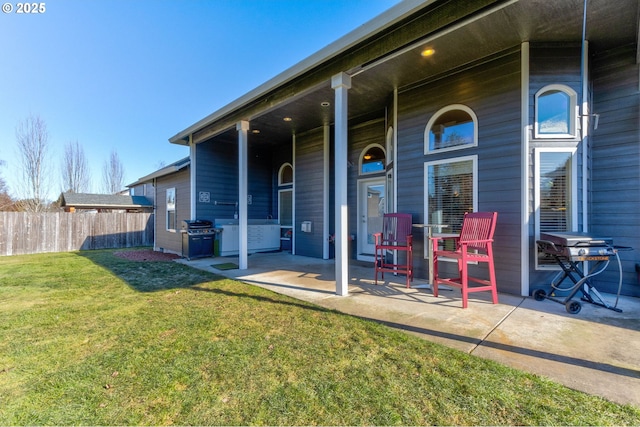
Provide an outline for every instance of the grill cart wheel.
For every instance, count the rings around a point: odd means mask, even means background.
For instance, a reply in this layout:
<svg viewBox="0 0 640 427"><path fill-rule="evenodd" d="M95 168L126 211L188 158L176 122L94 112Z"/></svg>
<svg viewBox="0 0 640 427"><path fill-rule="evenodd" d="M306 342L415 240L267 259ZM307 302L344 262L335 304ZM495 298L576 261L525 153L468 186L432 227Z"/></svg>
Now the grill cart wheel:
<svg viewBox="0 0 640 427"><path fill-rule="evenodd" d="M579 301L570 301L566 303L565 307L567 312L571 314L578 314L581 310L582 307Z"/></svg>
<svg viewBox="0 0 640 427"><path fill-rule="evenodd" d="M546 291L543 289L535 289L532 294L532 295L536 301L542 301L545 299L546 295Z"/></svg>

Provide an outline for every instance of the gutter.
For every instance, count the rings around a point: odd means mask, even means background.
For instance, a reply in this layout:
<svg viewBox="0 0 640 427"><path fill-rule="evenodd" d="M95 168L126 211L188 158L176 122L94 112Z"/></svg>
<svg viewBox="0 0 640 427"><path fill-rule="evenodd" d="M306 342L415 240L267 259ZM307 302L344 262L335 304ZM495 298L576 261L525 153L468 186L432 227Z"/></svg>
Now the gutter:
<svg viewBox="0 0 640 427"><path fill-rule="evenodd" d="M262 97L266 94L289 82L341 54L351 48L381 32L437 0L405 0L386 11L334 42L254 89L170 138L169 143L187 145L191 134L219 120L225 116Z"/></svg>

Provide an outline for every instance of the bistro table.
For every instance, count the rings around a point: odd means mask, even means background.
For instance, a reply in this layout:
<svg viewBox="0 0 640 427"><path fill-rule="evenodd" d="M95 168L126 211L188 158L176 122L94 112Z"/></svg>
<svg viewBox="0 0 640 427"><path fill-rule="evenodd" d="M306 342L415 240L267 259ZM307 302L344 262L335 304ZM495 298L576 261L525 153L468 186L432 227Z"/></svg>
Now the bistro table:
<svg viewBox="0 0 640 427"><path fill-rule="evenodd" d="M428 256L429 278L429 283L419 284L410 287L415 288L424 288L431 289L435 281L434 274L434 259L433 246L431 240L433 234L432 232L433 228L448 228L450 225L438 224L412 224L413 227L418 228L427 229L428 242L427 243ZM450 290L451 288L444 286L441 288L444 290Z"/></svg>

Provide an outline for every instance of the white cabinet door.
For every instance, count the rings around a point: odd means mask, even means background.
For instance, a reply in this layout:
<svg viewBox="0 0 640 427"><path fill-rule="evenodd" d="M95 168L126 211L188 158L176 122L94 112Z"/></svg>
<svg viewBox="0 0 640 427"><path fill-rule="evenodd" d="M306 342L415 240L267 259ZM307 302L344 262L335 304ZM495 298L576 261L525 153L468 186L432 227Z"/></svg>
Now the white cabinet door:
<svg viewBox="0 0 640 427"><path fill-rule="evenodd" d="M235 225L223 225L222 227L223 231L219 237L220 241L220 255L223 256L234 255L238 254L239 250L239 226Z"/></svg>

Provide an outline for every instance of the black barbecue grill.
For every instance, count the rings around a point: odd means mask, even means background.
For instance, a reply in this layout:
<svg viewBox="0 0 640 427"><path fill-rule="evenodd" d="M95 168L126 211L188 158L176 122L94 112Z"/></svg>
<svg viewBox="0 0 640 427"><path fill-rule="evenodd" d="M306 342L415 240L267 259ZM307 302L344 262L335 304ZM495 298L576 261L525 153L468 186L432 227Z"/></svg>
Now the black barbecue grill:
<svg viewBox="0 0 640 427"><path fill-rule="evenodd" d="M188 259L213 256L214 252L214 243L216 234L223 230L214 227L212 221L199 219L201 220L183 220L181 225L182 239L182 256Z"/></svg>
<svg viewBox="0 0 640 427"><path fill-rule="evenodd" d="M569 313L576 314L580 311L582 306L579 302L571 299L580 291L582 295L581 300L619 312L623 311L605 302L600 294L592 284L590 279L604 271L608 265L610 258L617 255L617 250L611 238L599 236L581 232L559 232L557 233L541 233L540 238L536 243L541 251L555 260L562 270L552 282L550 292L540 289L533 290L532 296L539 301L547 299L563 304ZM579 264L588 261L594 262L586 275ZM556 296L557 291L569 293L563 300ZM572 284L562 289L561 284L568 278Z"/></svg>

